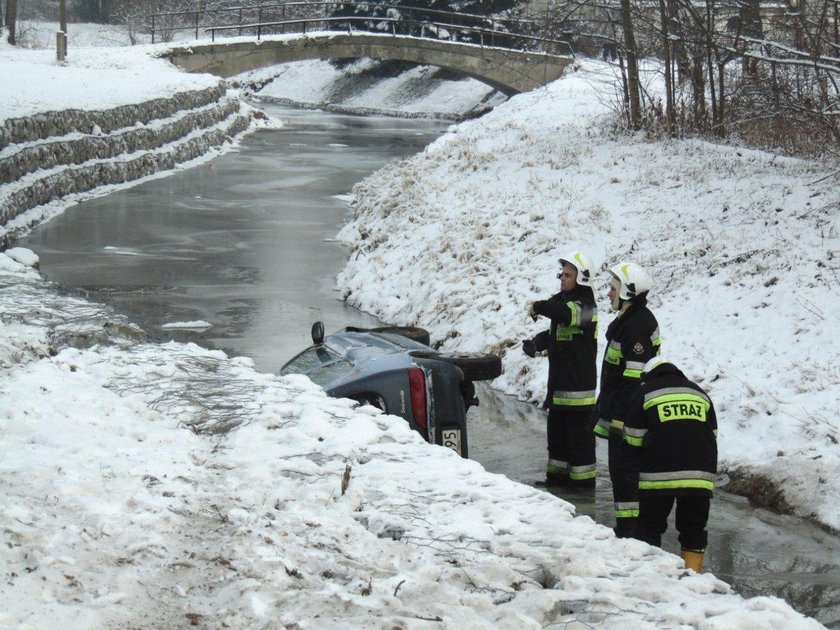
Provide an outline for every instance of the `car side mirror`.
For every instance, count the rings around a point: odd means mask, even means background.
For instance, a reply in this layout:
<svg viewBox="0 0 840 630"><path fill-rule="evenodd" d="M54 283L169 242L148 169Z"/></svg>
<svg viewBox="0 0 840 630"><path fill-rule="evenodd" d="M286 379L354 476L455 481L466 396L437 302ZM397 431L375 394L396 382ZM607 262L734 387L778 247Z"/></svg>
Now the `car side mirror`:
<svg viewBox="0 0 840 630"><path fill-rule="evenodd" d="M321 321L317 321L312 325L311 332L311 337L314 345L322 345L324 338L324 325Z"/></svg>

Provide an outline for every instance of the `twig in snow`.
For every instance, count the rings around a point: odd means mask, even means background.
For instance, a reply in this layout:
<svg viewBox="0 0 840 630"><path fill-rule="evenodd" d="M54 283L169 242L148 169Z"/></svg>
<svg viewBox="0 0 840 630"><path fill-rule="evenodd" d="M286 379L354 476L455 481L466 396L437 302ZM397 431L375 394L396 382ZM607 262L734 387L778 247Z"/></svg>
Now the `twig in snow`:
<svg viewBox="0 0 840 630"><path fill-rule="evenodd" d="M346 464L345 468L341 483L341 495L344 495L349 485L350 482L351 466Z"/></svg>
<svg viewBox="0 0 840 630"><path fill-rule="evenodd" d="M840 176L840 170L837 170L827 175L808 184L810 186L820 183L825 180L834 177Z"/></svg>

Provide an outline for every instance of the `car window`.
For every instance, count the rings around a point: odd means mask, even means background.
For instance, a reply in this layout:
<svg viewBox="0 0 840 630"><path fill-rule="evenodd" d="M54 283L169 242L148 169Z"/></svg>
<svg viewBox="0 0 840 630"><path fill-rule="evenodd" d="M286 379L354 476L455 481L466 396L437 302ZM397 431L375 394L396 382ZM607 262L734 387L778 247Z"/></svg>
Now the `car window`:
<svg viewBox="0 0 840 630"><path fill-rule="evenodd" d="M305 374L314 382L322 386L330 382L351 369L353 365L342 358L336 353L323 346L315 346L308 349L298 355L282 368L280 375L297 374Z"/></svg>
<svg viewBox="0 0 840 630"><path fill-rule="evenodd" d="M339 355L323 346L315 346L307 349L295 357L284 366L280 373L281 375L294 374L305 374L323 365L339 359Z"/></svg>
<svg viewBox="0 0 840 630"><path fill-rule="evenodd" d="M345 360L340 359L332 363L327 364L316 370L307 374L312 381L319 385L324 386L346 373L352 368L352 364Z"/></svg>

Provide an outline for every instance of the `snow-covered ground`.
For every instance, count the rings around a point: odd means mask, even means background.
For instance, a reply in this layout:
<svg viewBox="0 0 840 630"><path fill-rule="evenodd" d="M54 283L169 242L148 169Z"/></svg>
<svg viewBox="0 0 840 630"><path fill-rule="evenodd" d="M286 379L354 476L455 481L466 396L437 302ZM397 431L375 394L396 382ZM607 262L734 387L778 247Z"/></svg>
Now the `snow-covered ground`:
<svg viewBox="0 0 840 630"><path fill-rule="evenodd" d="M0 64L6 73L3 77L3 88L0 92L0 121L66 109L101 110L173 95L184 91L202 89L216 85L219 78L209 75L183 73L163 59L156 59L151 53L161 48L152 46L97 48L69 48L67 65L58 65L54 50L44 49L17 50L4 42L0 46Z"/></svg>
<svg viewBox="0 0 840 630"><path fill-rule="evenodd" d="M257 373L250 362L188 344L149 344L138 329L101 307L58 293L35 272L36 257L21 249L0 255L0 510L2 517L0 624L4 627L405 627L502 628L575 627L820 628L774 597L741 598L712 575L687 572L677 557L633 540L620 540L558 498L490 473L443 448L427 445L399 419L328 397L306 379ZM416 158L393 165L358 186L357 220L341 234L359 253L338 280L358 303L394 322L420 323L460 350L511 349L499 387L533 398L541 387L544 365L524 361L513 344L536 328L525 319L525 302L555 289L556 258L567 246L585 247L604 262L632 253L658 280L654 306L663 325L666 352L707 385L721 410L723 456L782 475L823 474L825 494L810 493L802 500L825 522L836 523L830 504L838 454L831 440L837 409L828 327L837 317L831 290L836 287L836 228L826 208L837 196L826 171L806 163L696 142L653 143L609 137L597 124L604 110L595 66L584 68L544 90L514 98L484 119L457 126ZM93 109L206 80L164 68L141 47L106 55L79 50L59 69L46 54L0 50L0 118L67 107L63 93L82 73L113 69L115 58L126 59L128 80L93 83L77 106ZM132 69L140 70L147 93L128 93ZM371 235L361 241L361 221ZM25 76L13 68L28 63Z"/></svg>
<svg viewBox="0 0 840 630"><path fill-rule="evenodd" d="M75 49L110 48L128 46L131 40L128 29L117 25L69 22L67 26L68 40L68 53ZM54 57L55 51L56 33L59 29L59 24L55 22L27 19L18 19L16 28L18 45L18 49L51 49ZM150 43L151 36L138 32L135 36L137 43ZM0 47L6 45L5 35Z"/></svg>

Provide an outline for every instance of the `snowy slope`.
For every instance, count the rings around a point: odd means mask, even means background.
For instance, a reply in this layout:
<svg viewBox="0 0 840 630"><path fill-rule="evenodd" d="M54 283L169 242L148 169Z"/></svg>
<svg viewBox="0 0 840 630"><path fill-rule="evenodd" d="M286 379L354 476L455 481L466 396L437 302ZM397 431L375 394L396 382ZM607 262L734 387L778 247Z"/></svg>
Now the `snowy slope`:
<svg viewBox="0 0 840 630"><path fill-rule="evenodd" d="M696 140L664 142L613 136L605 129L609 115L609 68L593 62L542 90L516 97L481 119L458 125L416 157L386 167L356 186L355 220L340 235L351 247L348 265L337 281L350 302L393 323L424 325L449 349L505 352L505 373L493 385L528 400L540 400L544 386L545 362L529 360L520 352L519 341L541 329L526 317L527 303L558 291L557 260L566 250L581 248L605 268L627 258L641 263L653 276L652 307L660 322L664 353L710 391L721 416L720 449L723 469L742 467L764 474L784 488L784 496L797 512L840 530L840 506L830 499L840 493L838 432L840 421L837 386L840 367L833 350L838 322L838 175L831 166ZM601 333L607 326L606 273L600 274Z"/></svg>

